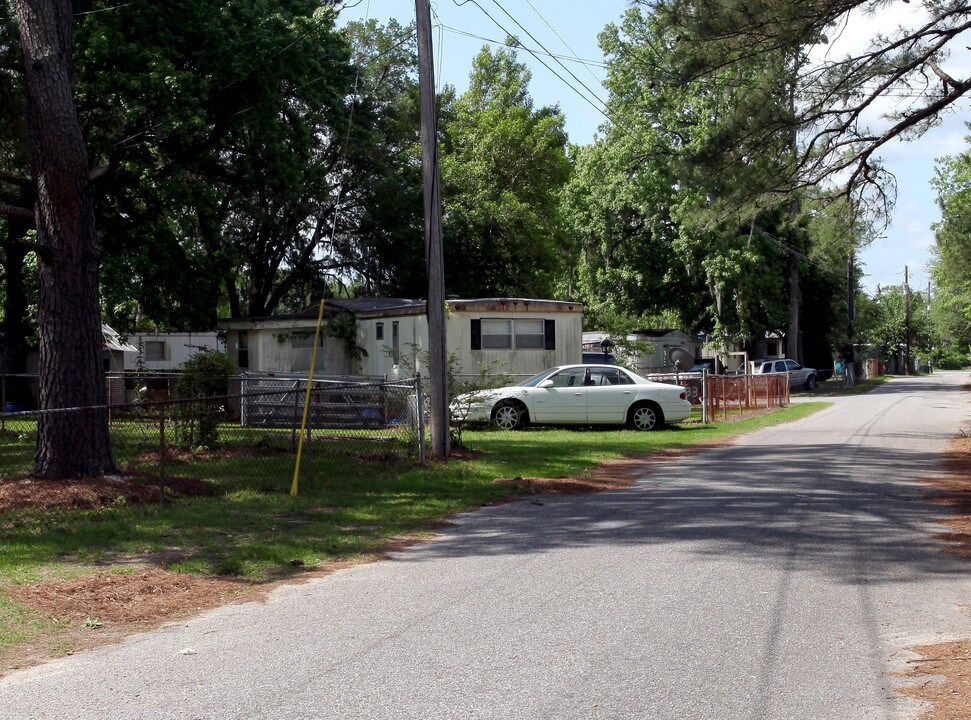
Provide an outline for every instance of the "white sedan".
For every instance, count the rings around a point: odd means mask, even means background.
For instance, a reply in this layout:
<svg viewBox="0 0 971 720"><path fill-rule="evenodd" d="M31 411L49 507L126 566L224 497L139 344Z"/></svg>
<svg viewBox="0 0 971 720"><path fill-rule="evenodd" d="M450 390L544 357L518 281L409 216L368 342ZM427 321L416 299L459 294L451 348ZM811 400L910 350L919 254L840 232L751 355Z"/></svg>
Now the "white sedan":
<svg viewBox="0 0 971 720"><path fill-rule="evenodd" d="M455 398L450 405L452 420L468 422L491 422L501 429L512 430L528 423L543 424L616 424L639 430L652 430L660 428L667 422L677 422L689 418L691 410L684 387L651 381L620 367L611 365L567 365L548 369L522 382L503 388L466 393Z"/></svg>

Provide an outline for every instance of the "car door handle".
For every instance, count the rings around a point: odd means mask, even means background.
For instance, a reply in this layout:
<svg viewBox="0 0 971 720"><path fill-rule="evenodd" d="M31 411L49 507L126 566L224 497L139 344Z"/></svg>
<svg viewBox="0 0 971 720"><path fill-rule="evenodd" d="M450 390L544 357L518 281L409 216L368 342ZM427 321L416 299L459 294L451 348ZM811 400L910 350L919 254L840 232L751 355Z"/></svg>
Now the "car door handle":
<svg viewBox="0 0 971 720"><path fill-rule="evenodd" d="M581 392L574 392L573 394L578 397L582 396L584 394Z"/></svg>

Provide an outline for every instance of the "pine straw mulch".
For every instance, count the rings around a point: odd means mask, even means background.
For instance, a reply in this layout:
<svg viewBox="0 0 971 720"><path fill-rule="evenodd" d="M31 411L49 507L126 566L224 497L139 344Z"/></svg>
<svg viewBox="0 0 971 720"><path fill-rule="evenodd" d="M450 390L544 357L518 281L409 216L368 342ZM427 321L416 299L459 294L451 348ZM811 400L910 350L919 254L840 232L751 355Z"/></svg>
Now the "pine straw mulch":
<svg viewBox="0 0 971 720"><path fill-rule="evenodd" d="M158 477L142 473L128 473L116 475L72 479L71 481L38 479L27 476L6 480L0 483L0 513L18 509L31 508L46 511L57 509L96 509L123 503L137 503L158 502L161 498L160 481ZM216 491L212 486L199 479L183 477L167 477L164 481L166 497L172 498L213 495Z"/></svg>
<svg viewBox="0 0 971 720"><path fill-rule="evenodd" d="M921 657L911 662L914 668L900 676L917 680L924 679L920 684L896 689L903 694L932 705L920 715L920 720L967 720L971 715L971 638L930 645L916 646L910 649Z"/></svg>
<svg viewBox="0 0 971 720"><path fill-rule="evenodd" d="M255 596L255 586L238 581L181 574L158 569L136 568L134 572L117 573L99 572L68 579L9 586L3 591L12 601L23 605L47 620L55 628L27 643L0 649L0 675L9 670L38 664L59 656L118 642L135 633L156 628L167 622L194 615L204 610Z"/></svg>

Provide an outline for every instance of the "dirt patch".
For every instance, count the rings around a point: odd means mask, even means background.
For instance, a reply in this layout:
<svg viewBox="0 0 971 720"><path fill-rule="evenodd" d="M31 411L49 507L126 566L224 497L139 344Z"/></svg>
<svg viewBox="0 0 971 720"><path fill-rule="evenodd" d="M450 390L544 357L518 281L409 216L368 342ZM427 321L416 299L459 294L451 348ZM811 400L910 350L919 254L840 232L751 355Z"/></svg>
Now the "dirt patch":
<svg viewBox="0 0 971 720"><path fill-rule="evenodd" d="M132 572L100 572L65 580L47 581L6 587L1 590L13 601L29 608L57 628L34 641L0 650L0 677L8 670L28 667L77 652L119 642L136 633L155 629L168 622L191 618L206 610L236 602L264 600L271 590L283 584L296 584L355 565L381 559L385 555L373 554L351 560L340 558L295 577L271 583L255 583L234 579L183 574L159 569L137 568ZM389 549L404 548L425 538L417 536L398 539Z"/></svg>
<svg viewBox="0 0 971 720"><path fill-rule="evenodd" d="M102 623L142 623L182 613L195 612L222 604L251 593L255 586L242 581L185 574L155 569L126 573L97 573L64 580L9 587L6 592L13 601L26 605L50 617L72 621L96 621Z"/></svg>

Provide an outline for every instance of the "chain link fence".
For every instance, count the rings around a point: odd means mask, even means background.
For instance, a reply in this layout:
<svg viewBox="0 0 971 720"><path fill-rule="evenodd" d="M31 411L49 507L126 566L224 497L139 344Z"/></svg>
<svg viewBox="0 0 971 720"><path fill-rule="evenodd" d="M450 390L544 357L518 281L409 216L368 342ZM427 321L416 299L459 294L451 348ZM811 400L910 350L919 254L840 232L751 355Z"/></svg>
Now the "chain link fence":
<svg viewBox="0 0 971 720"><path fill-rule="evenodd" d="M706 418L710 421L715 421L720 418L724 420L742 417L749 414L790 405L790 374L773 374L735 376L719 375L708 375L705 379L703 402Z"/></svg>
<svg viewBox="0 0 971 720"><path fill-rule="evenodd" d="M341 470L341 463L356 460L413 464L425 461L425 418L418 411L424 404L419 378L389 382L314 382L308 386L307 379L281 381L281 386L243 384L241 392L220 396L121 403L94 408L0 413L0 513L62 507L97 507L129 501L164 501L177 497L236 492L286 492L291 489L298 448L301 452L300 487L319 485ZM67 415L78 424L102 421L107 408L112 450L118 473L106 478L80 478L69 481L45 481L32 477L38 440L38 425L46 414Z"/></svg>

